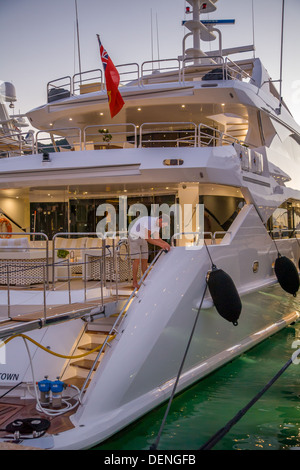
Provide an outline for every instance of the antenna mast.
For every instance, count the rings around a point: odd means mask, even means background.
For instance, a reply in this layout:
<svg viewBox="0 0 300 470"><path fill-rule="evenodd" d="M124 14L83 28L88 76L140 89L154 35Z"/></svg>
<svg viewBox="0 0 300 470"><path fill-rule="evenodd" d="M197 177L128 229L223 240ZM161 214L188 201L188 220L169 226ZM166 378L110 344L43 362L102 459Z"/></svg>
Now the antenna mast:
<svg viewBox="0 0 300 470"><path fill-rule="evenodd" d="M283 44L284 24L284 14L285 0L282 0L282 17L281 36L281 47L280 66L280 90L279 95L280 93L279 107L277 110L279 115L280 113L281 115L282 99L282 77L283 57Z"/></svg>
<svg viewBox="0 0 300 470"><path fill-rule="evenodd" d="M80 81L81 79L81 66L80 49L79 31L78 19L77 2L77 0L75 0L75 3L76 19L77 37L78 53L79 68L80 76Z"/></svg>

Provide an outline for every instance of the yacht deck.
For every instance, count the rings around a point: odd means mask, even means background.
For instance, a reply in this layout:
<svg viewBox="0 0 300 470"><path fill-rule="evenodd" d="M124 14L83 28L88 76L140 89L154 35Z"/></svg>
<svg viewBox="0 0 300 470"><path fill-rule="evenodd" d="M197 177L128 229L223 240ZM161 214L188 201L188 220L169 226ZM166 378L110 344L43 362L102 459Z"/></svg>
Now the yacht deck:
<svg viewBox="0 0 300 470"><path fill-rule="evenodd" d="M20 305L11 305L9 315L7 306L2 306L2 314L0 318L0 336L6 336L10 331L13 335L14 326L25 327L30 323L40 323L40 327L45 324L49 324L58 321L66 321L70 319L79 317L90 313L93 309L98 308L100 313L103 308L103 317L106 305L113 304L117 314L119 308L118 304L122 306L131 294L133 290L132 286L126 282L116 288L115 286L108 290L107 295L100 297L93 294L94 298L88 298L81 301L76 301L43 307L42 305L38 306L33 306L30 312L20 313ZM70 282L71 289L69 291L71 300L72 294L83 292L83 281L80 279L75 279ZM55 291L60 291L64 292L66 289L66 282L57 282L55 285ZM99 289L99 282L95 281L90 281L89 288L87 292ZM30 291L40 292L44 290L44 284L39 284L30 287ZM24 290L24 288L12 287L11 290L14 291ZM0 290L6 290L6 287L2 286Z"/></svg>

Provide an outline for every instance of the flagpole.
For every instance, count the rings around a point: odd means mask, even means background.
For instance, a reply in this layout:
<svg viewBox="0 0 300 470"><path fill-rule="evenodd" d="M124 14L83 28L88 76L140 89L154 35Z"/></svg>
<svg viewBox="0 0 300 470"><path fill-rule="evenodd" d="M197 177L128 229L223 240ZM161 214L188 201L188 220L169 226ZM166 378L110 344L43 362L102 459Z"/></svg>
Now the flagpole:
<svg viewBox="0 0 300 470"><path fill-rule="evenodd" d="M78 54L79 67L80 79L80 84L81 82L81 66L80 49L79 31L78 19L77 2L77 0L75 0L76 19L77 34L77 38Z"/></svg>

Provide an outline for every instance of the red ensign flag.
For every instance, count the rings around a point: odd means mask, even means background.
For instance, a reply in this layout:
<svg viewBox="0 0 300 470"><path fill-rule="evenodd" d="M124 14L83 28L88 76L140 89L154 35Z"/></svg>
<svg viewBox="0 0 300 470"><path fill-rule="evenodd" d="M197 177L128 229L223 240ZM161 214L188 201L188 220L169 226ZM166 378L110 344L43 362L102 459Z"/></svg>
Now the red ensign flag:
<svg viewBox="0 0 300 470"><path fill-rule="evenodd" d="M101 60L102 60L105 76L106 86L111 116L112 118L123 108L124 102L122 97L118 89L119 84L120 80L119 74L108 54L101 43L99 35L97 35L99 43Z"/></svg>

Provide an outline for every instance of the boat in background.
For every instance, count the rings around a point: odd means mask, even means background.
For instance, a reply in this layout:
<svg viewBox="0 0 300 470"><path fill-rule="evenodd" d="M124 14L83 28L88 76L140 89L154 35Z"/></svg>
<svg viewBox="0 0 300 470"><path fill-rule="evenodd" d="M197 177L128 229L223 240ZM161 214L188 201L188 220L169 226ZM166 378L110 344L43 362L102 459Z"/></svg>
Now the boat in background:
<svg viewBox="0 0 300 470"><path fill-rule="evenodd" d="M103 71L98 69L51 81L47 86L47 103L26 113L30 124L37 129L32 150L22 147L17 157L8 150L5 158L0 159L0 207L10 218L0 240L0 282L4 288L0 292L2 355L0 374L1 441L11 441L46 449L87 449L103 441L169 398L176 384L176 394L300 317L287 296L284 309L268 307L266 300L278 282L293 302L299 288L298 262L299 258L300 188L299 174L300 129L276 89L260 59L246 57L233 62L229 54L248 53L251 47L221 51L203 52L199 43L213 41L218 33L214 25L201 21L204 15L215 10L217 1L189 0L192 18L184 23L188 31L184 38L182 55L178 58L119 65L120 91L125 104L114 118L110 117ZM127 239L128 225L139 215L158 215L162 212L170 215L171 224L164 236L171 244L170 252L151 252L147 271L140 276L139 288L132 289L132 261ZM248 296L257 292L256 302L267 305L263 315L258 315ZM179 378L178 373L192 332L193 337ZM186 45L192 37L192 48Z"/></svg>

